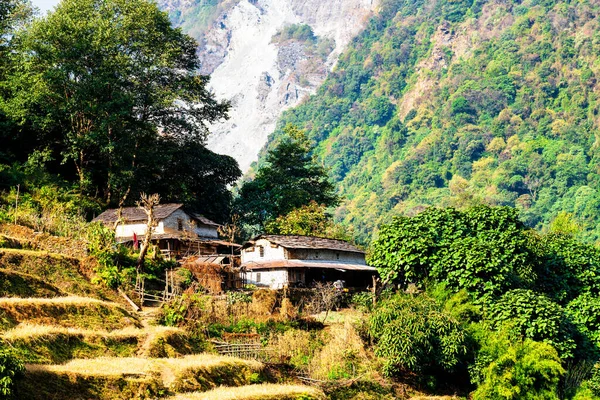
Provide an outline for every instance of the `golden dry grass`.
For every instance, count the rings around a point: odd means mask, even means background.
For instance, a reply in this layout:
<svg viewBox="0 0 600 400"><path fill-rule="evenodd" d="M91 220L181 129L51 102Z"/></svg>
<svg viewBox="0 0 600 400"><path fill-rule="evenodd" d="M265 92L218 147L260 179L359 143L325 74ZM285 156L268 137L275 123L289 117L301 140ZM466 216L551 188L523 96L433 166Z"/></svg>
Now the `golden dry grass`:
<svg viewBox="0 0 600 400"><path fill-rule="evenodd" d="M165 383L172 383L176 376L190 369L199 368L206 370L212 370L231 365L242 365L254 370L262 370L262 364L255 361L245 360L209 354L194 355L168 359L126 357L122 358L116 357L103 357L91 359L76 359L62 365L27 365L27 371L33 373L42 371L90 377L138 376L159 374L165 378Z"/></svg>
<svg viewBox="0 0 600 400"><path fill-rule="evenodd" d="M183 333L182 329L174 327L156 326L150 326L142 329L132 326L117 330L109 331L105 330L76 328L71 328L52 325L38 325L23 323L1 335L0 338L10 342L15 340L32 339L55 335L76 336L120 338L125 337L143 337L151 334L160 335L165 335L179 333Z"/></svg>
<svg viewBox="0 0 600 400"><path fill-rule="evenodd" d="M322 391L312 387L295 385L262 384L260 385L251 385L232 388L228 387L222 387L206 392L183 394L168 398L167 400L262 400L285 400L298 398L320 400L326 398Z"/></svg>
<svg viewBox="0 0 600 400"><path fill-rule="evenodd" d="M0 307L7 305L16 305L33 304L38 305L49 304L72 305L101 304L113 307L121 306L116 303L108 302L87 297L71 296L64 296L66 297L46 298L7 298L9 297L0 298Z"/></svg>
<svg viewBox="0 0 600 400"><path fill-rule="evenodd" d="M108 302L86 297L70 296L66 297L44 298L0 298L0 328L6 330L17 326L22 323L26 323L34 325L56 325L69 328L100 329L113 330L131 326L142 327L139 319L125 310L116 303Z"/></svg>

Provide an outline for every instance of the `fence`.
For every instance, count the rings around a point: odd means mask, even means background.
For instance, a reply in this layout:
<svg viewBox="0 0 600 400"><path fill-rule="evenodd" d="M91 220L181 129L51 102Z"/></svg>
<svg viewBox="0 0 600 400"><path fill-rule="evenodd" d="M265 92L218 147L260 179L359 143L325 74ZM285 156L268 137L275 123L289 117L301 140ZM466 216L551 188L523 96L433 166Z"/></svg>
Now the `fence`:
<svg viewBox="0 0 600 400"><path fill-rule="evenodd" d="M263 347L260 341L244 343L230 343L222 341L210 340L218 354L245 359L252 359L267 362L271 362L273 352L270 348Z"/></svg>

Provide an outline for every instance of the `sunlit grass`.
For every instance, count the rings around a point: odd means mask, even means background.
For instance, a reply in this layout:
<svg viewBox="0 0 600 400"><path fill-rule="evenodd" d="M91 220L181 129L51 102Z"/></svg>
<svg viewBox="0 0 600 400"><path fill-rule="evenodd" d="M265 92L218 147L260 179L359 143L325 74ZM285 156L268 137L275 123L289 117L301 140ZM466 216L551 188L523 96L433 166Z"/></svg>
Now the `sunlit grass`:
<svg viewBox="0 0 600 400"><path fill-rule="evenodd" d="M321 390L309 386L291 385L263 384L261 385L253 385L237 387L233 388L229 387L220 387L207 392L200 392L185 394L181 394L167 399L169 400L231 400L235 399L242 400L281 400L294 399L298 398L319 400L327 398Z"/></svg>

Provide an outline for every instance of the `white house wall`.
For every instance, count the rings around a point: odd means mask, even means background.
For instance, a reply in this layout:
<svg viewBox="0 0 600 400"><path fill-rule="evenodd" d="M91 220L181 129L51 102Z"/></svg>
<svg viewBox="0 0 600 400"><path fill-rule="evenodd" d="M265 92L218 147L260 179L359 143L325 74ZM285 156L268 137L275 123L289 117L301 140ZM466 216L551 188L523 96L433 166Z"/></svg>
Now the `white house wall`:
<svg viewBox="0 0 600 400"><path fill-rule="evenodd" d="M134 233L141 239L141 236L145 234L147 226L146 223L138 223L134 224L122 224L118 225L115 234L116 238L131 238ZM164 231L162 223L159 223L155 229L153 233L160 234L164 233Z"/></svg>
<svg viewBox="0 0 600 400"><path fill-rule="evenodd" d="M272 244L268 240L264 239L258 239L252 248L247 248L241 251L241 259L242 263L253 261L278 260L282 260L286 259L285 253L285 249L283 247ZM259 246L262 246L264 250L264 256L261 258ZM253 251L249 250L253 249Z"/></svg>
<svg viewBox="0 0 600 400"><path fill-rule="evenodd" d="M177 210L167 217L159 221L153 232L154 234L179 233L179 221L183 222L182 223L183 230L192 232L201 237L217 239L218 235L216 226L200 225L189 216L182 210ZM120 224L116 230L116 237L119 238L125 237L129 238L133 236L133 232L138 236L144 235L146 232L146 222L141 223L130 223Z"/></svg>
<svg viewBox="0 0 600 400"><path fill-rule="evenodd" d="M246 277L248 284L252 284L257 286L268 287L272 289L281 289L288 285L288 271L283 269L278 269L274 270L269 270L251 271L247 272Z"/></svg>

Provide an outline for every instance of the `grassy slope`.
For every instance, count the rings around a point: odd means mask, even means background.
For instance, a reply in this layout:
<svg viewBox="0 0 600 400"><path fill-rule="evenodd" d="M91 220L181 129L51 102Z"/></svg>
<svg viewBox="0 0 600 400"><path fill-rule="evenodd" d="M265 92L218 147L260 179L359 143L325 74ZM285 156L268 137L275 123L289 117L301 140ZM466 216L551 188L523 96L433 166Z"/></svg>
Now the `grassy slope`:
<svg viewBox="0 0 600 400"><path fill-rule="evenodd" d="M37 399L47 399L58 393L64 398L114 399L154 398L168 392L180 392L211 389L219 385L235 386L249 384L252 376L262 370L261 363L204 354L172 359L123 358L100 358L89 360L74 360L66 364L49 366L36 365L28 366L26 378L17 385L16 392L18 398Z"/></svg>
<svg viewBox="0 0 600 400"><path fill-rule="evenodd" d="M85 296L114 301L119 301L119 297L113 292L107 289L90 283L83 273L82 261L77 258L62 255L43 251L0 248L0 268L32 275L43 280L43 281L53 285L65 292L76 295Z"/></svg>
<svg viewBox="0 0 600 400"><path fill-rule="evenodd" d="M261 385L244 386L235 388L221 387L207 392L199 393L181 394L167 399L170 400L263 400L293 400L297 399L310 400L322 400L326 398L324 394L321 390L311 387L296 385L286 385L265 384Z"/></svg>

